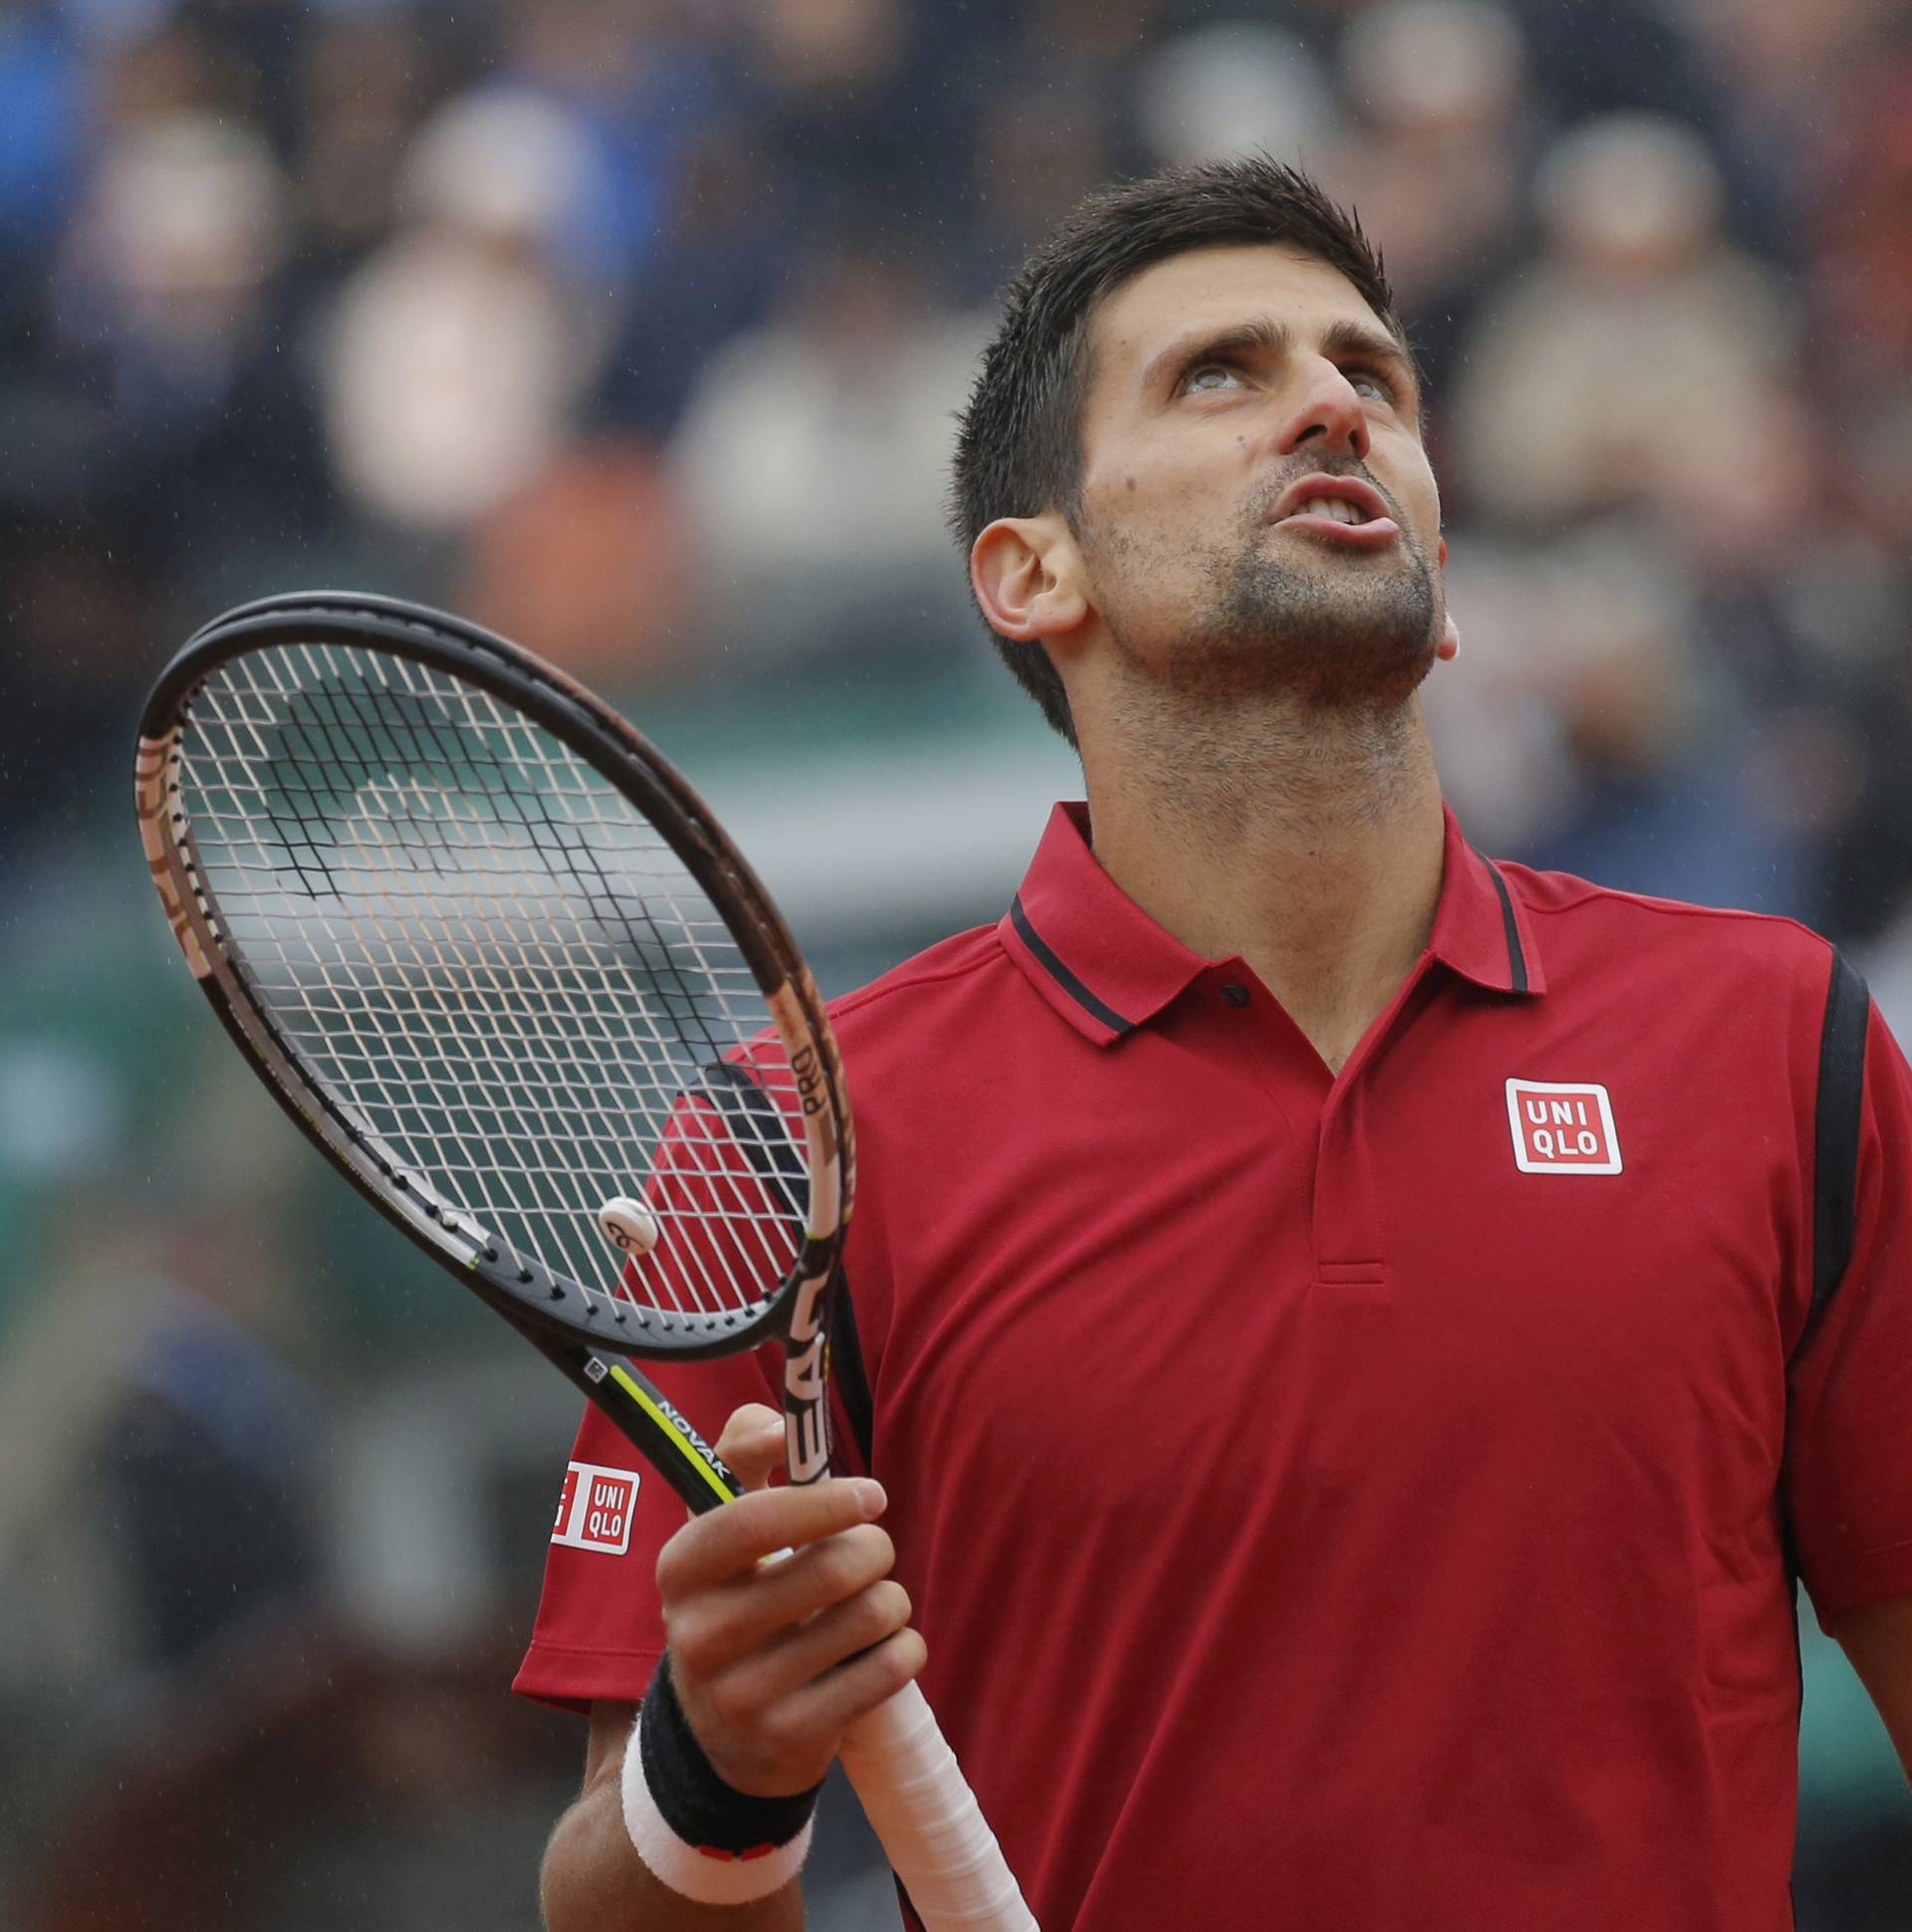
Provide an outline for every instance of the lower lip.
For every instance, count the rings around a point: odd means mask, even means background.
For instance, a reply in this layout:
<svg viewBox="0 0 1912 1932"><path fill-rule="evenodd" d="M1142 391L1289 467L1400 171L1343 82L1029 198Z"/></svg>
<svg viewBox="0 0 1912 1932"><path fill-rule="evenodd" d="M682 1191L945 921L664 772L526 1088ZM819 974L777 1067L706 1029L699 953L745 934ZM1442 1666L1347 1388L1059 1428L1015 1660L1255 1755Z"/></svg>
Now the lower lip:
<svg viewBox="0 0 1912 1932"><path fill-rule="evenodd" d="M1299 513L1279 520L1278 528L1303 530L1354 548L1365 549L1381 548L1399 537L1399 527L1392 519L1384 517L1357 524L1347 524L1320 513Z"/></svg>

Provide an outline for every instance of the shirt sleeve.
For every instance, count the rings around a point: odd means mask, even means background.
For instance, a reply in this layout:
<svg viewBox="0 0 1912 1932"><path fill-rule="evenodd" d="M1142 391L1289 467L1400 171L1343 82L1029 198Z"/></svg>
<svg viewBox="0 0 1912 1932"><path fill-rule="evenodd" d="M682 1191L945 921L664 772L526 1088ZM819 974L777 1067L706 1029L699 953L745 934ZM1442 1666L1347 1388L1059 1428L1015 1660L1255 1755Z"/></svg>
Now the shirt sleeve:
<svg viewBox="0 0 1912 1932"><path fill-rule="evenodd" d="M1854 1607L1912 1593L1912 1069L1875 1008L1868 1019L1860 1109L1853 1246L1847 1267L1790 1365L1784 1495L1800 1570L1822 1629Z"/></svg>
<svg viewBox="0 0 1912 1932"><path fill-rule="evenodd" d="M683 1503L599 1409L588 1404L560 1490L533 1638L512 1688L522 1695L567 1709L586 1712L594 1700L637 1702L665 1645L653 1571L660 1549L687 1517ZM697 1362L645 1364L645 1373L713 1444L732 1410L746 1402L779 1403L781 1348L774 1344L747 1354Z"/></svg>

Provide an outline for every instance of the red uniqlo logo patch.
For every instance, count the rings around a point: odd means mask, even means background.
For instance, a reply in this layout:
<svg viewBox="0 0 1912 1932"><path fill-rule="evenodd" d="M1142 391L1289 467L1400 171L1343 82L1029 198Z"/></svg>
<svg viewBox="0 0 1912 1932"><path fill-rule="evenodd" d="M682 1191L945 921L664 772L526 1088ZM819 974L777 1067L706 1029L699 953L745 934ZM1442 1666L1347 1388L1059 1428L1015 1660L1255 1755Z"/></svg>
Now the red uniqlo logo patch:
<svg viewBox="0 0 1912 1932"><path fill-rule="evenodd" d="M1522 1172L1612 1174L1622 1171L1621 1156L1608 1092L1603 1085L1582 1083L1544 1083L1510 1079L1505 1086L1516 1163Z"/></svg>
<svg viewBox="0 0 1912 1932"><path fill-rule="evenodd" d="M552 1540L553 1544L621 1556L626 1551L630 1535L632 1508L640 1481L636 1472L573 1462L568 1467Z"/></svg>

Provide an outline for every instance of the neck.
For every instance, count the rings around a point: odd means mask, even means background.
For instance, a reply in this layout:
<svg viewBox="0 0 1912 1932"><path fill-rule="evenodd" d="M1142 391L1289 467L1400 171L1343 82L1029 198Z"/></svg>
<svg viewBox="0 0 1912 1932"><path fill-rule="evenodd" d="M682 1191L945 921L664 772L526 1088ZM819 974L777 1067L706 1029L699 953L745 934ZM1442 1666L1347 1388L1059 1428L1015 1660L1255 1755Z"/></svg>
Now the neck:
<svg viewBox="0 0 1912 1932"><path fill-rule="evenodd" d="M1370 712L1302 710L1289 698L1168 701L1157 687L1143 704L1108 703L1082 737L1095 857L1125 893L1185 945L1209 958L1241 956L1336 1072L1397 990L1428 943L1441 888L1443 833L1439 783L1418 698Z"/></svg>

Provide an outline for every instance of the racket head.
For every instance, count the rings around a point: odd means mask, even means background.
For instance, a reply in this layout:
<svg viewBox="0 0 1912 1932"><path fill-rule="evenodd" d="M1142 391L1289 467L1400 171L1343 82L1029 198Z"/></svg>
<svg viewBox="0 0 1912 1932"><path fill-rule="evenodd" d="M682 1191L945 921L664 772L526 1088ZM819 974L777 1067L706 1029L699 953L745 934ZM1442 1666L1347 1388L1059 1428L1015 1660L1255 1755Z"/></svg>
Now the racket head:
<svg viewBox="0 0 1912 1932"><path fill-rule="evenodd" d="M776 905L694 789L617 712L534 654L459 618L387 598L305 592L245 604L197 631L157 679L141 717L134 797L148 865L187 966L291 1117L390 1221L525 1329L624 1354L692 1358L726 1354L820 1319L853 1193L853 1131L837 1051L818 992ZM622 1254L590 1223L612 1196L647 1197L663 1234L653 1253Z"/></svg>

